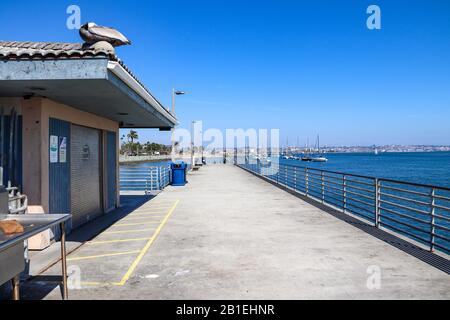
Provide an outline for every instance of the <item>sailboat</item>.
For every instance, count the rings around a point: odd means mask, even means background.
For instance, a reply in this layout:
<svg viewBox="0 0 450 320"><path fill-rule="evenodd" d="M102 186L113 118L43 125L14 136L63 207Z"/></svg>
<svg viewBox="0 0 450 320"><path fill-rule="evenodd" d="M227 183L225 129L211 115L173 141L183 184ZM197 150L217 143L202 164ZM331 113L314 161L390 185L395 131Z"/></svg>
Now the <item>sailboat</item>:
<svg viewBox="0 0 450 320"><path fill-rule="evenodd" d="M310 152L309 145L309 138L307 141L306 151L305 149L304 155L301 157L301 161L306 162L310 162L312 161L312 157L310 155L309 150Z"/></svg>
<svg viewBox="0 0 450 320"><path fill-rule="evenodd" d="M318 134L317 139L317 156L313 156L310 161L315 162L328 162L328 159L322 155L321 156L320 147L320 138Z"/></svg>

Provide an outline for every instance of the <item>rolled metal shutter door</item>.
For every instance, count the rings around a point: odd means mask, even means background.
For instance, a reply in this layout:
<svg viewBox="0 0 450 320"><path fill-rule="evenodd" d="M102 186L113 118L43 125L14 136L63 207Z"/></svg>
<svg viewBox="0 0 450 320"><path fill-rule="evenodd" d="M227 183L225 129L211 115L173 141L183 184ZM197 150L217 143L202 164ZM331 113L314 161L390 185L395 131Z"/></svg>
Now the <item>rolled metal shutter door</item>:
<svg viewBox="0 0 450 320"><path fill-rule="evenodd" d="M106 139L106 151L107 157L106 161L107 181L107 206L105 211L109 211L115 209L117 202L117 151L116 132L107 132Z"/></svg>
<svg viewBox="0 0 450 320"><path fill-rule="evenodd" d="M101 198L100 169L101 169L100 162L101 132L95 129L73 125L72 124L71 133L71 208L73 218L73 227L75 228L99 216L102 212Z"/></svg>

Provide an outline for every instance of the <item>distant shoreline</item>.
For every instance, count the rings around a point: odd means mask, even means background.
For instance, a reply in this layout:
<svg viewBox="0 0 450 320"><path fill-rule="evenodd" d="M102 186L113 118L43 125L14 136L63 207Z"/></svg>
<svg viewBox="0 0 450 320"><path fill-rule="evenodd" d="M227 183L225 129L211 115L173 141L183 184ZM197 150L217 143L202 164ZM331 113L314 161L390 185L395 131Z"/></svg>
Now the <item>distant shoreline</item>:
<svg viewBox="0 0 450 320"><path fill-rule="evenodd" d="M434 150L432 151L379 151L378 154L398 154L417 153L450 153L450 150L441 151L439 150ZM322 151L328 154L374 154L374 152L364 151L347 151L349 152L342 151L338 152L326 151Z"/></svg>

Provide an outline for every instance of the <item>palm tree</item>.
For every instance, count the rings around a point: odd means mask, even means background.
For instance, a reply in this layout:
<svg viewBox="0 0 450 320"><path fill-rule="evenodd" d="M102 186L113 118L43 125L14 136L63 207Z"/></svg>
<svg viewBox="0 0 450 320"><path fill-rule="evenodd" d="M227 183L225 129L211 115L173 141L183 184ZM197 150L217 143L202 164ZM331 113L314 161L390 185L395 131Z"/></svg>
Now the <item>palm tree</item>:
<svg viewBox="0 0 450 320"><path fill-rule="evenodd" d="M128 140L132 142L130 143L133 144L134 142L134 140L138 140L138 133L136 131L132 130L131 130L129 134L127 136Z"/></svg>

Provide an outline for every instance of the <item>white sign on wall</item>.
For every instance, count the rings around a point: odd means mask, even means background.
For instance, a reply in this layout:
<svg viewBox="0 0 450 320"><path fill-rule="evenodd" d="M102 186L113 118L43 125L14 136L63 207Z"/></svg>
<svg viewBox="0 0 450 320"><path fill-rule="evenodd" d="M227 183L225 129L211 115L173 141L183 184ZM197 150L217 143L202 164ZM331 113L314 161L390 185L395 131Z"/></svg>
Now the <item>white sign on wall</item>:
<svg viewBox="0 0 450 320"><path fill-rule="evenodd" d="M50 149L49 147L50 154L50 163L57 163L58 161L58 145L59 141L58 140L58 136L52 136L54 135L50 136Z"/></svg>
<svg viewBox="0 0 450 320"><path fill-rule="evenodd" d="M62 163L66 163L67 161L67 138L65 137L60 137L59 152L59 162Z"/></svg>

